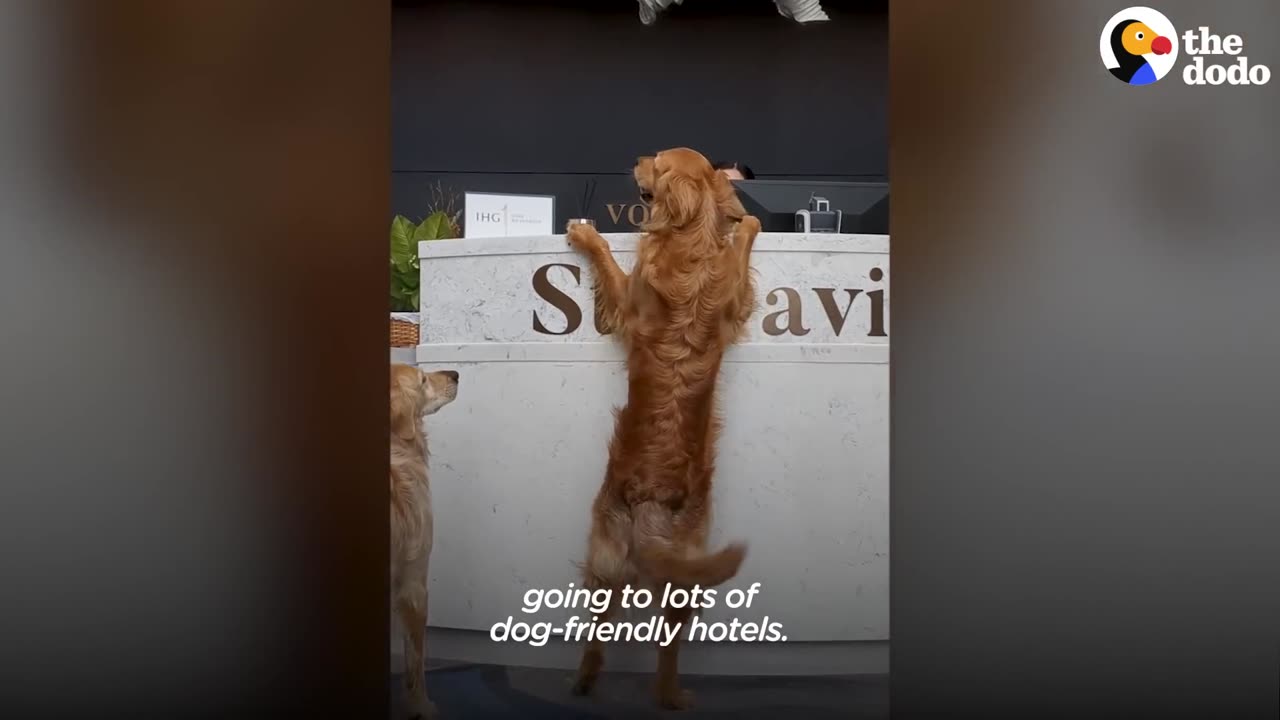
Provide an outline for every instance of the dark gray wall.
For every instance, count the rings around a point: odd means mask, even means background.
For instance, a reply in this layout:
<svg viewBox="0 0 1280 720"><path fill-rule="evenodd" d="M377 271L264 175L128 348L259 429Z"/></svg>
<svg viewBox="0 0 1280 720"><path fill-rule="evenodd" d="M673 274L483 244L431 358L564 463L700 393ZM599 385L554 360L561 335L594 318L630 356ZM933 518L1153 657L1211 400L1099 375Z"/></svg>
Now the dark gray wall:
<svg viewBox="0 0 1280 720"><path fill-rule="evenodd" d="M399 3L393 11L392 102L392 210L416 219L425 213L436 181L458 194L467 190L556 194L559 220L583 213L582 201L590 179L599 183L587 213L609 230L627 227L625 205L639 202L628 175L635 157L667 147L691 146L714 158L748 162L760 177L887 180L887 1L824 2L833 22L803 27L780 16L771 0L685 0L647 28L639 22L635 0L493 2L469 0Z"/></svg>

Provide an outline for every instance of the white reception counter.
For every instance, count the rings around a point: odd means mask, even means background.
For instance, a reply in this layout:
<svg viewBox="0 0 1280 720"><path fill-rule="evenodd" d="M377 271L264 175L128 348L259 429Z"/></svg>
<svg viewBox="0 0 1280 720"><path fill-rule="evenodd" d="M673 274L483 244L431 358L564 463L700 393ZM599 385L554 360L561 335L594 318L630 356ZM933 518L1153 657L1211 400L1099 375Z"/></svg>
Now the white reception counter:
<svg viewBox="0 0 1280 720"><path fill-rule="evenodd" d="M686 672L745 674L888 672L889 568L889 272L887 236L763 234L753 248L760 300L749 340L729 351L720 380L725 429L719 447L712 546L742 537L750 546L741 574L725 588L763 584L751 609L712 608L702 615L707 622L768 618L783 623L787 643L691 643L681 657ZM625 400L626 384L622 349L594 328L589 269L560 236L455 240L422 243L422 339L415 358L425 368L454 368L462 374L458 400L430 419L436 543L432 557L429 648L435 658L570 668L576 666L578 646L553 640L544 647L490 642L489 628L504 619L563 621L571 611L520 612L522 596L530 588L562 588L581 581L574 565L584 554L590 504L604 473L613 406ZM613 647L610 668L652 670L651 647ZM633 261L635 235L606 235L624 269Z"/></svg>

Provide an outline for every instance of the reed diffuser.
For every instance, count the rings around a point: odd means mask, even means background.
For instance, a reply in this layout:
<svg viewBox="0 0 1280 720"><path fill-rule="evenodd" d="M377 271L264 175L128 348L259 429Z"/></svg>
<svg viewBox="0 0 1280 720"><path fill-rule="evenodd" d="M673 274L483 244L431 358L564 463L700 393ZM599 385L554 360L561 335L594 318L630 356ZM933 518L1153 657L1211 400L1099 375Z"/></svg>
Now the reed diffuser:
<svg viewBox="0 0 1280 720"><path fill-rule="evenodd" d="M591 205L596 187L596 181L593 177L586 181L584 188L584 192L580 200L579 211L578 216L569 220L569 224L586 224L595 227L595 222L589 215Z"/></svg>

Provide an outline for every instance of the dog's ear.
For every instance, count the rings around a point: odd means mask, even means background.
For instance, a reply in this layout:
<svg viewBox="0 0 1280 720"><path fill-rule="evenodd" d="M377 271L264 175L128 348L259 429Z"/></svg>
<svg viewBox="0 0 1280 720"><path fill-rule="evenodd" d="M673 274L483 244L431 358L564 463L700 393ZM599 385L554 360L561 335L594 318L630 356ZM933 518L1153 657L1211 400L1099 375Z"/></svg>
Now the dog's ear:
<svg viewBox="0 0 1280 720"><path fill-rule="evenodd" d="M390 394L390 428L393 435L407 441L413 441L417 430L417 419L414 412L414 404L402 387L392 387Z"/></svg>
<svg viewBox="0 0 1280 720"><path fill-rule="evenodd" d="M666 190L664 200L671 222L675 226L683 226L696 219L701 215L705 198L705 193L703 188L697 181L682 175L674 173L668 173L665 179Z"/></svg>

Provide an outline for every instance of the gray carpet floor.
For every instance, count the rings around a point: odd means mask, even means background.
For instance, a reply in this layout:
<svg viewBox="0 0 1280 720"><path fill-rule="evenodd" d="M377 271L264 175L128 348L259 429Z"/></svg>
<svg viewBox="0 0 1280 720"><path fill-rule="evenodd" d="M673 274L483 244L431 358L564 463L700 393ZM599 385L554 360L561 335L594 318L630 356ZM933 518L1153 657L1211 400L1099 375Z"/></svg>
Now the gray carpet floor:
<svg viewBox="0 0 1280 720"><path fill-rule="evenodd" d="M694 708L682 712L660 711L652 697L652 673L603 673L591 698L574 697L569 691L572 672L563 670L482 665L440 666L427 671L427 689L443 720L501 718L585 720L671 718L786 718L802 712L807 719L888 720L888 675L832 676L682 676L683 686L695 694ZM399 676L391 677L393 717L402 717Z"/></svg>

